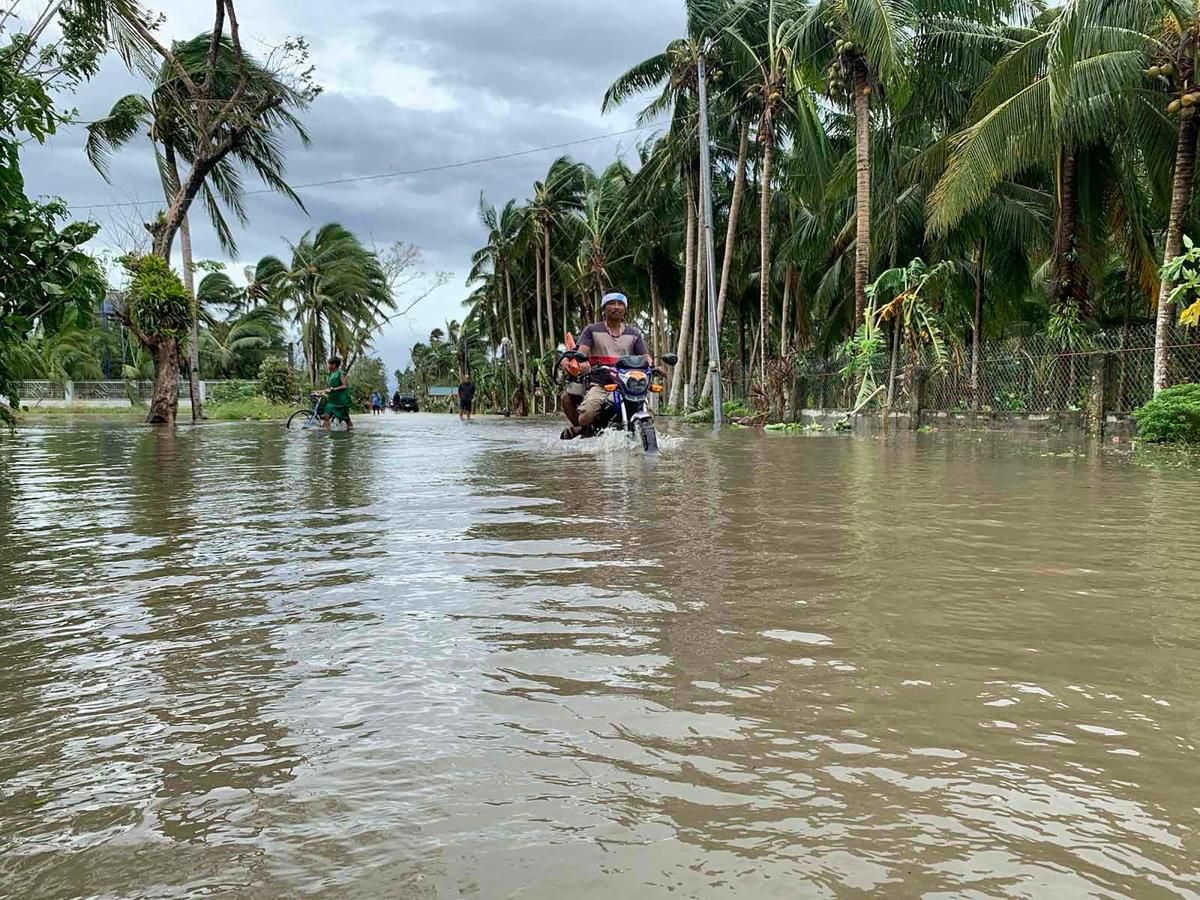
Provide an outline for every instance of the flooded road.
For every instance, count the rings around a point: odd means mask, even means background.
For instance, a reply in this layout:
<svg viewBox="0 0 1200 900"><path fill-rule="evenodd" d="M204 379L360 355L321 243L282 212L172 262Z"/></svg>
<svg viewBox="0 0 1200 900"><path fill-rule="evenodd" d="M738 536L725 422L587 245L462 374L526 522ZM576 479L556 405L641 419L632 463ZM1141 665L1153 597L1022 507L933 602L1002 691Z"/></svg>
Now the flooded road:
<svg viewBox="0 0 1200 900"><path fill-rule="evenodd" d="M1123 459L965 436L906 435L887 440L676 431L660 457L552 439L557 426L419 415L367 420L355 435L290 433L276 425L232 424L168 433L122 426L34 427L0 441L0 897L395 897L1200 896L1200 564L1196 551L1200 482L1194 471L1138 468Z"/></svg>

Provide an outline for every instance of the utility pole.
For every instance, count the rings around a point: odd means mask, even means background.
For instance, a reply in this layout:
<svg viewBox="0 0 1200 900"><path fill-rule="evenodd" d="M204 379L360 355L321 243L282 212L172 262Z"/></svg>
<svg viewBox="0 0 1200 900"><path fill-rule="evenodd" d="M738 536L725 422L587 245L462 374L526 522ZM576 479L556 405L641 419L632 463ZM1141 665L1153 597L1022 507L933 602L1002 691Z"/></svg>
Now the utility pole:
<svg viewBox="0 0 1200 900"><path fill-rule="evenodd" d="M722 389L720 371L719 339L717 317L717 303L713 233L711 166L710 159L705 58L702 50L698 58L699 137L701 190L705 210L704 223L706 284L708 303L709 359L709 376L712 380L713 420L715 430L723 425Z"/></svg>

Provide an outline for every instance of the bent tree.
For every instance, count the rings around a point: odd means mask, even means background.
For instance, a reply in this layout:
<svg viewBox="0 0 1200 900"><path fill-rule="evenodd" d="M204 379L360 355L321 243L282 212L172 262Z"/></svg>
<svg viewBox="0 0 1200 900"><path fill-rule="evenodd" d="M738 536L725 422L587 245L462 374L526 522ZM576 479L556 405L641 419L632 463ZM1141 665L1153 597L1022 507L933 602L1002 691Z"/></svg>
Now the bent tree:
<svg viewBox="0 0 1200 900"><path fill-rule="evenodd" d="M191 300L181 281L163 258L153 255L139 256L131 255L123 258L122 263L130 277L126 302L119 313L124 324L153 359L156 373L151 403L151 410L160 409L173 423L178 402L177 379L165 380L157 376L162 372L175 372L177 377L180 345L187 337L191 322Z"/></svg>
<svg viewBox="0 0 1200 900"><path fill-rule="evenodd" d="M209 186L237 211L236 173L229 164L236 160L256 173L270 187L290 193L282 180L277 131L288 128L304 133L292 111L304 108L319 92L307 63L307 47L303 41L286 41L264 65L257 64L243 49L234 0L214 0L214 22L208 38L170 47L159 41L145 17L131 16L128 24L160 61L157 66L138 56L130 61L155 83L159 100L170 105L171 140L165 144L178 158L161 160L166 208L147 228L151 237L153 254L169 263L175 238L184 226L191 206L198 196L211 197ZM153 424L174 424L177 410L176 386L180 371L179 356L156 352L155 387L147 421ZM196 50L203 49L202 64Z"/></svg>

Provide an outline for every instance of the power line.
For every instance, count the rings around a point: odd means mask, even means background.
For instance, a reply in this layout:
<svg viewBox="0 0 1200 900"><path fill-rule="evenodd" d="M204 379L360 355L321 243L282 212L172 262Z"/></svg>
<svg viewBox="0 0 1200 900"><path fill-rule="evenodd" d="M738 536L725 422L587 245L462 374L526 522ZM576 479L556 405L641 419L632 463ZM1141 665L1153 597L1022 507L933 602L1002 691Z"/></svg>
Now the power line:
<svg viewBox="0 0 1200 900"><path fill-rule="evenodd" d="M619 131L528 149L415 169L356 176L351 176L306 183L292 186L294 190L387 179L433 173L511 159L543 152L570 147L635 133L665 124L657 121ZM78 210L88 210L163 205L163 200L131 201L81 205L71 207ZM244 192L244 196L276 193L273 189L263 188Z"/></svg>

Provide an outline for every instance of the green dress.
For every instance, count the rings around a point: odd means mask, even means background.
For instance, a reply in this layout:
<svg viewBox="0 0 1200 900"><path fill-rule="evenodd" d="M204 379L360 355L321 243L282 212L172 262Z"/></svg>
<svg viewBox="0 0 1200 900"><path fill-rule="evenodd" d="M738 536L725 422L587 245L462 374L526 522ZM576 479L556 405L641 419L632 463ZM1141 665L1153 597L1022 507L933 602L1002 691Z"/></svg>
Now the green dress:
<svg viewBox="0 0 1200 900"><path fill-rule="evenodd" d="M343 372L339 369L329 375L329 386L331 390L326 399L325 410L326 414L346 422L349 422L350 402L349 388L345 386Z"/></svg>

